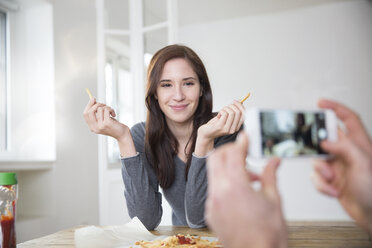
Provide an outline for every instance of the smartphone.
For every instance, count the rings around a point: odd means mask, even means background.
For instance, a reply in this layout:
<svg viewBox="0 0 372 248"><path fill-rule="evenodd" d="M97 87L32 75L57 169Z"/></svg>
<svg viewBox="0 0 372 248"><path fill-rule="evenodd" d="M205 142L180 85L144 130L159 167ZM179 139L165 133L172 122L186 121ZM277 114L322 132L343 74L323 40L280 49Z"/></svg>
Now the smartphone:
<svg viewBox="0 0 372 248"><path fill-rule="evenodd" d="M305 111L299 110L273 109L264 109L252 108L246 110L245 129L249 136L250 141L249 150L249 156L256 158L275 156L280 157L304 157L327 156L327 153L319 146L322 140L337 141L337 118L332 110L309 110Z"/></svg>

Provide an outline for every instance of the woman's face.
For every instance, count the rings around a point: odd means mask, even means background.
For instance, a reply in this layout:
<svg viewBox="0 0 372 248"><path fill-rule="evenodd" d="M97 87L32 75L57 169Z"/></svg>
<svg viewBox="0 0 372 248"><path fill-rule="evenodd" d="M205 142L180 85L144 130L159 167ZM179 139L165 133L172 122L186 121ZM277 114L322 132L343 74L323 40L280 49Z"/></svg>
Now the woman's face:
<svg viewBox="0 0 372 248"><path fill-rule="evenodd" d="M172 122L176 124L184 124L192 121L199 102L199 98L201 95L201 87L197 75L187 61L182 58L177 58L168 61L165 63L156 92L156 96L160 107L164 114L168 123Z"/></svg>

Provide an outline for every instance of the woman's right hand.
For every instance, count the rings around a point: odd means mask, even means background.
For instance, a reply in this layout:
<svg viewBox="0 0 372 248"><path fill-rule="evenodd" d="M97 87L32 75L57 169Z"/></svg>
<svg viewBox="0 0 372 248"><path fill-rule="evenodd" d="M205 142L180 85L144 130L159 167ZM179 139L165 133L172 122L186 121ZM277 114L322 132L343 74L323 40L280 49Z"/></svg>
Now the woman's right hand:
<svg viewBox="0 0 372 248"><path fill-rule="evenodd" d="M244 106L238 101L234 101L234 103L229 105L225 107L213 118L203 125L198 128L198 134L194 151L197 156L204 156L213 149L214 139L221 136L235 133L240 129L244 121Z"/></svg>
<svg viewBox="0 0 372 248"><path fill-rule="evenodd" d="M84 110L83 115L86 122L91 131L97 134L101 134L113 137L119 141L125 139L129 136L130 138L130 131L128 127L122 123L121 123L115 119L116 115L115 111L110 107L105 104L96 102L96 98L91 98Z"/></svg>
<svg viewBox="0 0 372 248"><path fill-rule="evenodd" d="M234 103L224 107L215 117L210 120L205 124L199 127L198 132L198 137L212 141L216 138L225 135L232 134L238 131L241 127L244 121L244 114L245 110L243 105L239 101L234 101Z"/></svg>

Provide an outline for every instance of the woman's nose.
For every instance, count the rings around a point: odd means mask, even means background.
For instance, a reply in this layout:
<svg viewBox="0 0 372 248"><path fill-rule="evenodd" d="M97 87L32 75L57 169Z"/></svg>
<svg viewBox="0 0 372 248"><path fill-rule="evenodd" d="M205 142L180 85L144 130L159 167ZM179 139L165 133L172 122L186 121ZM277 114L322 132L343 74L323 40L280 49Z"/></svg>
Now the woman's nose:
<svg viewBox="0 0 372 248"><path fill-rule="evenodd" d="M174 100L180 101L184 99L185 97L183 90L181 86L177 86L176 85L174 94L173 96Z"/></svg>

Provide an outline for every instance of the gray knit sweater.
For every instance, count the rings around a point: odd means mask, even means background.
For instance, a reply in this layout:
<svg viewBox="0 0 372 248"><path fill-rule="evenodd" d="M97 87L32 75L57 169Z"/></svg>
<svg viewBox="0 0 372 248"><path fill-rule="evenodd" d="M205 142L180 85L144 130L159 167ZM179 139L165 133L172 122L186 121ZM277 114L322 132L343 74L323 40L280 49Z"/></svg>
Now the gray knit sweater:
<svg viewBox="0 0 372 248"><path fill-rule="evenodd" d="M159 190L159 184L155 172L147 160L144 149L145 129L145 123L141 122L132 127L131 132L137 153L137 155L122 159L122 176L125 187L124 193L130 218L137 216L148 230L153 230L159 225L162 215L162 196ZM187 181L185 179L185 174L186 164L177 156L173 158L175 169L175 179L171 187L163 190L164 195L172 209L172 221L173 225L184 226L188 226L192 228L200 228L205 227L204 212L204 205L206 198L207 187L206 162L206 157L197 157L193 153ZM235 140L237 133L220 137L214 140L214 148L228 142Z"/></svg>

